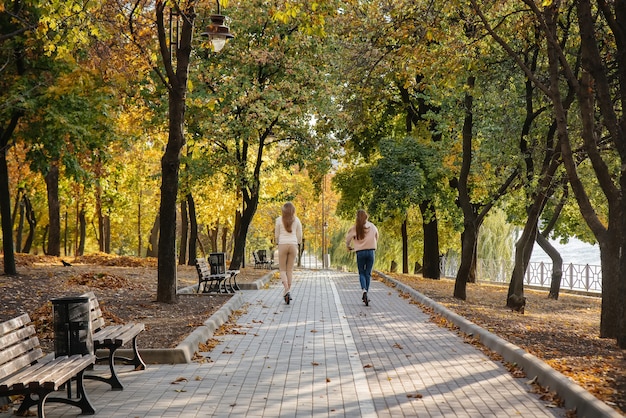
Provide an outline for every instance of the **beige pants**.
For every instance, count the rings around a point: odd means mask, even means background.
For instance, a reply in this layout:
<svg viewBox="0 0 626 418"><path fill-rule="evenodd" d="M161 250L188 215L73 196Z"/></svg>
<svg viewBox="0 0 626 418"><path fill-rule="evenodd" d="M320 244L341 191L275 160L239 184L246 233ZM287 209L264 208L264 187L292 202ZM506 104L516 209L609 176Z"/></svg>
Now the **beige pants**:
<svg viewBox="0 0 626 418"><path fill-rule="evenodd" d="M279 260L279 274L284 287L284 291L283 295L290 291L293 275L293 270L298 251L298 244L278 244Z"/></svg>

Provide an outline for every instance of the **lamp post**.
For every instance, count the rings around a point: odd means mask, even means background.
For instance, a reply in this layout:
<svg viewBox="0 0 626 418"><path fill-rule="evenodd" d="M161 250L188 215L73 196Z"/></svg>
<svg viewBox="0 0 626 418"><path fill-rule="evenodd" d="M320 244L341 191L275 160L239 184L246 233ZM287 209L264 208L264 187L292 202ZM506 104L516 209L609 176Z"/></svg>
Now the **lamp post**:
<svg viewBox="0 0 626 418"><path fill-rule="evenodd" d="M323 268L325 269L329 268L329 260L327 246L328 248L327 238L327 234L328 224L325 220L322 225L323 231L323 236L322 234L323 242L322 246L323 262Z"/></svg>
<svg viewBox="0 0 626 418"><path fill-rule="evenodd" d="M225 16L221 15L219 0L217 0L217 14L210 15L211 22L209 26L207 26L206 31L201 33L201 36L207 37L211 43L215 52L220 52L223 48L228 40L234 38L234 35L230 33L229 27L224 24Z"/></svg>
<svg viewBox="0 0 626 418"><path fill-rule="evenodd" d="M328 223L326 217L325 189L326 187L326 177L324 174L322 181L321 199L322 221L322 265L323 269L329 268L329 258L327 255L327 235Z"/></svg>

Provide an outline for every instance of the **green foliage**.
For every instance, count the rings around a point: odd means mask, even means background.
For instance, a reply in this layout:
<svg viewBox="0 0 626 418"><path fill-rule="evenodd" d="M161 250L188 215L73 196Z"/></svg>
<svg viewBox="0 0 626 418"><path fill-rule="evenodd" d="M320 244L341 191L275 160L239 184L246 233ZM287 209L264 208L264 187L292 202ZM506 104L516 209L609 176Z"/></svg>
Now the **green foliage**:
<svg viewBox="0 0 626 418"><path fill-rule="evenodd" d="M406 137L399 140L387 139L380 142L380 149L381 157L371 169L371 174L374 191L370 209L373 214L383 214L389 212L404 214L409 208L422 202L427 196L431 196L433 188L429 184L424 166L431 165L426 161L432 158L433 154L432 149L421 145L414 137Z"/></svg>
<svg viewBox="0 0 626 418"><path fill-rule="evenodd" d="M367 208L372 199L373 193L373 184L369 165L361 164L355 166L351 169L340 169L333 178L332 183L333 189L340 193L341 198L337 205L336 214L342 218L347 219L352 219L357 210L363 208Z"/></svg>
<svg viewBox="0 0 626 418"><path fill-rule="evenodd" d="M514 248L515 227L507 222L506 215L502 210L494 209L490 213L486 218L482 225L479 233L477 254L479 259L500 261L501 260L512 260Z"/></svg>
<svg viewBox="0 0 626 418"><path fill-rule="evenodd" d="M319 58L324 54L325 45L309 33L307 24L311 23L311 18L300 13L292 14L295 3L284 5L284 9L275 9L260 1L230 3L229 17L238 24L237 35L220 54L200 53L202 70L192 72L194 89L188 114L194 142L194 159L200 159L206 177L221 172L226 178L225 186L232 190L252 190L259 177L259 169L270 172L294 167L305 168L316 180L329 170L330 157L338 147L330 133L329 123L333 119L327 114L333 110L328 92L330 79L324 75L325 62ZM279 155L278 160L271 159L268 155ZM199 172L191 162L192 172Z"/></svg>
<svg viewBox="0 0 626 418"><path fill-rule="evenodd" d="M327 213L333 263L350 263L341 241L358 208L367 208L382 232L377 267L384 268L400 257L400 221L408 218L411 262L421 257L421 216L416 206L426 198L436 203L442 252L459 247L459 232L464 225L449 181L458 175L462 154L460 142L464 110L465 81L470 74L478 76L474 94L474 139L470 191L475 202L485 202L511 170L524 167L519 147L526 78L489 38L475 36L481 25L464 2L428 2L400 0L383 5L376 2L235 1L221 3L235 37L220 54L208 51L198 35L193 46L185 128L187 147L183 152L180 195L192 192L197 200L199 223L205 227L223 226L232 231L236 211L242 207L242 191L259 193L259 209L249 231L249 246L270 246L273 220L285 200L294 200L311 242L319 240L322 213ZM46 222L45 193L40 175L29 173L25 165L44 175L51 160L62 162L61 199L74 223L75 201L84 204L91 224L95 212L94 187L96 180L102 185L105 208L112 215L112 235L119 252L132 251L138 246L136 224L146 238L157 211L160 159L167 134L165 89L157 72L153 12L149 3L139 2L134 10L137 26L132 34L127 30L128 11L108 2L82 3L52 1L29 3L13 21L0 10L1 37L24 24L30 28L3 42L1 78L3 127L17 109L24 115L14 138L20 149L10 156L15 182L30 189L43 226ZM494 12L507 13L499 28L516 50L532 53L537 34L527 15L507 3L492 5ZM484 256L506 255L510 230L499 212L485 222L479 245ZM537 180L529 174L519 188L501 203L510 223L522 225ZM574 235L587 241L594 240L570 197L553 234L556 238ZM544 138L551 119L549 110L535 120L527 139L532 160L540 165L545 152ZM608 206L588 161L581 157L579 170L602 222L606 223ZM27 76L16 74L14 47L23 47ZM198 8L197 31L205 30L213 4ZM614 150L602 150L612 174L617 178L620 166ZM574 105L568 115L572 133L579 132L578 110ZM561 195L559 191L548 203L542 222L547 222ZM336 169L331 193L323 184ZM546 61L541 59L537 71L545 71ZM324 211L321 205L322 189L326 191ZM567 51L576 51L577 46L569 42ZM537 107L547 104L537 96Z"/></svg>

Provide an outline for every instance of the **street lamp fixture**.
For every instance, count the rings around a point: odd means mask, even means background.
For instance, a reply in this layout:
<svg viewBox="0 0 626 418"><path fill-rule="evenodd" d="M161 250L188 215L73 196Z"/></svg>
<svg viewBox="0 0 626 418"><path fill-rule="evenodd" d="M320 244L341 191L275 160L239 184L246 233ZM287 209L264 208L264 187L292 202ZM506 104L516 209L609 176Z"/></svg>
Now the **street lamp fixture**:
<svg viewBox="0 0 626 418"><path fill-rule="evenodd" d="M225 16L220 14L220 5L219 0L217 0L217 14L210 15L211 22L209 26L207 26L206 31L201 33L201 36L207 37L211 43L215 52L220 52L223 48L228 40L234 38L234 35L230 31L228 26L224 25Z"/></svg>

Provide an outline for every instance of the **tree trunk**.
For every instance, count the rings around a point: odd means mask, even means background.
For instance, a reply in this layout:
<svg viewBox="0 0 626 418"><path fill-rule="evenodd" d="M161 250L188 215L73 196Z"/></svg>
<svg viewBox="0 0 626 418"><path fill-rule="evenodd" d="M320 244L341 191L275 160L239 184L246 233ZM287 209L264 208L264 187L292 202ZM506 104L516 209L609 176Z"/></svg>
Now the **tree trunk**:
<svg viewBox="0 0 626 418"><path fill-rule="evenodd" d="M158 257L158 251L159 233L160 217L158 213L155 219L155 221L151 230L146 256L147 257Z"/></svg>
<svg viewBox="0 0 626 418"><path fill-rule="evenodd" d="M422 259L423 267L420 269L424 278L439 279L441 274L439 261L440 257L440 253L438 237L438 225L436 211L434 203L431 198L427 198L419 204L422 217L423 239L423 250ZM429 131L432 134L431 138L434 143L441 141L441 134L434 119L430 115L439 113L441 108L428 100L423 94L416 98L416 103L414 103L407 88L399 84L398 86L402 100L406 107L406 126L407 134L411 134L413 128L421 122L428 121ZM421 84L424 78L423 74L418 74L416 77L417 84Z"/></svg>
<svg viewBox="0 0 626 418"><path fill-rule="evenodd" d="M187 194L187 202L189 214L189 223L190 227L188 255L188 265L194 266L196 261L197 255L197 248L196 244L198 239L198 228L196 211L195 202L191 193Z"/></svg>
<svg viewBox="0 0 626 418"><path fill-rule="evenodd" d="M111 232L110 221L110 217L108 214L104 216L104 252L108 254L112 253L111 252L110 243L111 245Z"/></svg>
<svg viewBox="0 0 626 418"><path fill-rule="evenodd" d="M77 248L76 256L80 256L84 255L86 236L86 225L87 225L84 206L82 206L78 214L79 232L79 240Z"/></svg>
<svg viewBox="0 0 626 418"><path fill-rule="evenodd" d="M60 217L60 207L58 190L59 184L59 171L58 162L52 162L46 175L45 180L47 189L49 220L47 255L56 256L60 256L60 238L61 234Z"/></svg>
<svg viewBox="0 0 626 418"><path fill-rule="evenodd" d="M162 169L161 202L159 211L160 215L160 230L158 244L158 274L157 301L165 303L176 303L176 277L177 273L176 252L176 215L179 165L180 163L179 154L182 143L182 125L178 128L170 122L170 139L161 164ZM176 106L171 102L170 115L182 112L182 109L176 110ZM173 140L173 136L181 137Z"/></svg>
<svg viewBox="0 0 626 418"><path fill-rule="evenodd" d="M526 299L524 296L524 276L529 262L533 247L537 234L537 226L536 219L529 218L528 222L526 223L522 234L515 245L515 261L507 296L506 306L512 309L523 313ZM532 219L536 222L532 223Z"/></svg>
<svg viewBox="0 0 626 418"><path fill-rule="evenodd" d="M17 229L15 235L15 248L19 250L22 246L22 238L24 226L25 210L23 199L20 195L20 193L18 193L17 201L16 206L16 211L14 211L14 216L17 211L18 220L18 224Z"/></svg>
<svg viewBox="0 0 626 418"><path fill-rule="evenodd" d="M30 200L27 195L23 195L23 200L25 208L25 213L26 219L29 225L29 232L23 247L22 250L23 253L30 253L31 248L34 240L37 222L35 213Z"/></svg>
<svg viewBox="0 0 626 418"><path fill-rule="evenodd" d="M548 298L558 300L561 285L563 260L558 251L552 246L547 238L542 234L538 234L536 239L537 243L551 259L552 263L552 268L551 283Z"/></svg>
<svg viewBox="0 0 626 418"><path fill-rule="evenodd" d="M7 142L8 138L5 139L5 132L0 131L1 135L0 162L0 213L2 225L3 248L4 260L4 273L8 275L12 275L16 274L16 270L14 250L13 233L13 227L11 215L11 208L9 182L8 170L6 158L7 146Z"/></svg>
<svg viewBox="0 0 626 418"><path fill-rule="evenodd" d="M504 195L506 191L518 176L518 172L514 170L485 204L472 203L469 191L469 177L472 160L473 120L473 100L472 91L475 84L475 76L469 76L467 82L467 89L464 102L465 108L465 116L462 131L462 164L458 180L451 182L458 189L458 203L463 212L464 228L462 235L462 247L461 264L455 282L454 297L466 300L466 282L476 282L477 242L479 230L485 217L498 199Z"/></svg>
<svg viewBox="0 0 626 418"><path fill-rule="evenodd" d="M228 236L229 230L228 228L225 224L222 228L221 239L221 244L222 252L227 252L228 246Z"/></svg>
<svg viewBox="0 0 626 418"><path fill-rule="evenodd" d="M440 251L438 237L438 222L433 200L426 200L420 204L420 209L422 217L424 242L422 266L422 274L424 278L428 278L438 280L441 274L439 261Z"/></svg>
<svg viewBox="0 0 626 418"><path fill-rule="evenodd" d="M207 226L207 234L209 239L210 247L210 251L212 252L216 252L218 251L218 247L219 225L219 221L218 219L217 225L213 228L209 229Z"/></svg>
<svg viewBox="0 0 626 418"><path fill-rule="evenodd" d="M7 162L7 152L10 147L10 141L20 119L23 115L23 109L12 111L11 118L8 124L0 127L0 215L2 227L3 257L4 273L8 275L13 275L17 273L15 260L13 234L13 221L11 215L11 206L9 176ZM23 42L17 42L12 52L15 59L16 74L20 76L24 76L26 72L26 63ZM18 1L14 6L19 7Z"/></svg>
<svg viewBox="0 0 626 418"><path fill-rule="evenodd" d="M231 261L230 270L238 270L244 263L245 246L248 229L257 210L259 198L259 180L261 160L261 156L259 152L255 173L255 176L249 188L243 190L243 212L236 218L234 234L234 242L233 255Z"/></svg>
<svg viewBox="0 0 626 418"><path fill-rule="evenodd" d="M186 9L179 12L181 29L175 51L176 60L174 68L170 46L167 40L164 15L164 11L168 3L158 0L156 4L157 27L160 51L167 75L168 87L168 140L165 151L161 159L162 179L161 185L160 220L160 229L158 253L158 267L157 302L172 303L177 302L176 286L177 276L176 249L176 213L179 182L180 157L181 151L185 143L184 132L187 87L190 57L192 50L192 37L194 24L196 16L194 8L195 2L188 2Z"/></svg>
<svg viewBox="0 0 626 418"><path fill-rule="evenodd" d="M143 238L142 233L142 210L141 197L142 193L140 188L139 192L139 196L137 206L137 213L138 211L137 220L137 234L138 242L137 253L137 257L141 257L142 251L142 242Z"/></svg>
<svg viewBox="0 0 626 418"><path fill-rule="evenodd" d="M618 287L619 287L620 258L616 250L618 246L609 242L614 239L617 240L617 236L599 243L602 269L602 303L600 323L600 338L613 338L618 339L619 333L619 320L624 300L620 298Z"/></svg>
<svg viewBox="0 0 626 418"><path fill-rule="evenodd" d="M181 203L181 236L180 241L179 252L178 265L186 265L187 261L188 236L188 222L187 201L183 200Z"/></svg>
<svg viewBox="0 0 626 418"><path fill-rule="evenodd" d="M45 255L47 255L47 240L49 228L49 225L46 225L44 229L44 232L42 240L42 250Z"/></svg>
<svg viewBox="0 0 626 418"><path fill-rule="evenodd" d="M525 302L525 298L523 292L523 286L524 276L527 269L535 241L537 237L538 223L540 216L544 209L548 194L553 190L552 180L557 169L560 164L558 158L553 158L551 162L542 173L540 181L537 187L538 191L527 211L528 216L521 236L516 244L515 263L511 278L506 304L510 308L523 312Z"/></svg>
<svg viewBox="0 0 626 418"><path fill-rule="evenodd" d="M407 227L408 221L406 216L402 223L401 229L402 241L402 270L403 274L408 274L409 270L408 261L408 225Z"/></svg>
<svg viewBox="0 0 626 418"><path fill-rule="evenodd" d="M64 216L63 237L63 244L64 250L63 252L64 256L68 256L68 216L67 211L66 209Z"/></svg>
<svg viewBox="0 0 626 418"><path fill-rule="evenodd" d="M471 275L472 266L474 263L474 254L475 244L477 237L477 232L474 224L470 222L465 224L465 228L461 235L462 242L461 261L456 278L453 296L457 299L466 300L467 296L466 289L466 285Z"/></svg>
<svg viewBox="0 0 626 418"><path fill-rule="evenodd" d="M474 252L478 234L478 225L475 208L471 201L468 188L468 181L472 159L473 101L472 90L475 83L475 77L469 76L467 82L467 90L464 101L465 113L462 135L463 144L462 147L462 164L457 185L458 193L458 201L463 212L464 224L464 230L461 235L462 239L462 246L461 263L456 277L453 297L466 301L466 283L469 281L474 263Z"/></svg>
<svg viewBox="0 0 626 418"><path fill-rule="evenodd" d="M103 210L102 203L102 188L99 177L96 181L95 194L95 198L96 214L98 229L98 246L100 252L104 252L105 247L104 242L105 231Z"/></svg>

